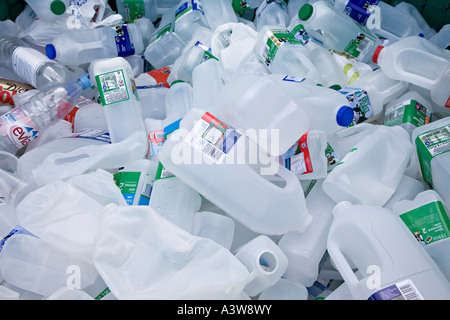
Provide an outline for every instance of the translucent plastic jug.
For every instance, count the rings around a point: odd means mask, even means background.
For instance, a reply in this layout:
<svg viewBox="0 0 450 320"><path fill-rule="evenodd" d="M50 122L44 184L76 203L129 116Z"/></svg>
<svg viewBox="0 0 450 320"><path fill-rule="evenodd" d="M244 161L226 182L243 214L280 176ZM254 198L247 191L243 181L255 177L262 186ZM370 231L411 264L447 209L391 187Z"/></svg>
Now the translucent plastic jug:
<svg viewBox="0 0 450 320"><path fill-rule="evenodd" d="M342 275L354 300L445 300L450 298L450 284L433 260L421 246L402 221L389 210L378 206L353 205L348 202L340 202L333 210L334 219L329 232L327 243L327 249L334 264ZM349 261L354 263L361 275L357 277L350 266Z"/></svg>
<svg viewBox="0 0 450 320"><path fill-rule="evenodd" d="M402 128L397 126L393 127L379 126L375 130L361 140L342 158L340 162L328 175L325 179L322 186L325 193L337 203L343 201L348 201L355 204L374 205L383 206L394 193L399 183L410 160L413 150L408 133Z"/></svg>
<svg viewBox="0 0 450 320"><path fill-rule="evenodd" d="M180 122L180 128L169 136L158 154L158 158L166 169L190 186L221 209L250 229L265 234L281 234L291 230L304 230L309 223L311 218L305 205L302 189L298 179L295 175L279 165L274 159L270 158L244 135L226 124L212 114L193 108L186 115ZM284 185L283 189L269 180L274 174L278 174L278 178Z"/></svg>

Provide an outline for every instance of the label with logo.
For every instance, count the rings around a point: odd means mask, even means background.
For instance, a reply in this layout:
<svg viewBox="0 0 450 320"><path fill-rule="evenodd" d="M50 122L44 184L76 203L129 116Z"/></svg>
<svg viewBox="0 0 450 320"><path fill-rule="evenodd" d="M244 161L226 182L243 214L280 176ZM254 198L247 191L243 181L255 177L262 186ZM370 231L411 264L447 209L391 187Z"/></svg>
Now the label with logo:
<svg viewBox="0 0 450 320"><path fill-rule="evenodd" d="M384 125L388 126L392 126L399 125L403 123L410 123L417 127L427 124L431 122L432 114L427 108L415 100L407 100L400 103L394 105L386 109L385 114Z"/></svg>
<svg viewBox="0 0 450 320"><path fill-rule="evenodd" d="M199 41L197 41L194 45L204 50L205 52L201 61L201 63L202 63L210 59L214 59L218 61L218 58L216 57L211 53L212 49L207 46L203 44Z"/></svg>
<svg viewBox="0 0 450 320"><path fill-rule="evenodd" d="M96 76L96 80L102 104L104 106L128 100L130 99L129 91L127 87L124 75L124 71L122 69L106 73Z"/></svg>
<svg viewBox="0 0 450 320"><path fill-rule="evenodd" d="M365 25L372 12L372 8L379 4L379 0L349 0L345 7L344 12L354 20L362 25Z"/></svg>
<svg viewBox="0 0 450 320"><path fill-rule="evenodd" d="M190 0L192 1L187 1L183 3L176 9L175 14L175 21L183 17L188 13L192 11L198 11L204 14L204 12L201 4L199 0Z"/></svg>
<svg viewBox="0 0 450 320"><path fill-rule="evenodd" d="M430 130L421 134L416 137L415 142L421 170L424 181L431 186L433 185L432 177L431 162L432 159L437 156L450 151L450 124L445 125L445 126Z"/></svg>
<svg viewBox="0 0 450 320"><path fill-rule="evenodd" d="M261 61L268 67L270 67L274 59L279 48L286 43L296 45L302 45L302 42L296 39L293 34L286 29L276 29L272 30L268 30L264 35L263 40L258 51L258 56Z"/></svg>
<svg viewBox="0 0 450 320"><path fill-rule="evenodd" d="M327 161L327 172L330 172L339 162L340 161L338 156L337 154L329 143L327 141L327 146L325 150L325 154Z"/></svg>
<svg viewBox="0 0 450 320"><path fill-rule="evenodd" d="M423 246L428 245L437 241L450 237L450 220L443 204L441 201L434 201L404 213L400 215L400 217L413 234L418 241Z"/></svg>
<svg viewBox="0 0 450 320"><path fill-rule="evenodd" d="M124 20L127 22L144 17L145 15L145 7L144 0L125 0L123 1L124 11Z"/></svg>
<svg viewBox="0 0 450 320"><path fill-rule="evenodd" d="M150 131L148 134L148 138L150 143L150 147L151 155L154 156L157 154L163 145L165 141L164 132L163 130L153 130L155 131Z"/></svg>
<svg viewBox="0 0 450 320"><path fill-rule="evenodd" d="M126 25L118 25L114 27L113 27L115 31L116 35L115 34L116 49L117 47L118 56L123 57L129 56L135 54L135 49L133 41Z"/></svg>
<svg viewBox="0 0 450 320"><path fill-rule="evenodd" d="M363 60L370 50L374 45L376 41L375 36L371 35L367 32L360 31L350 42L345 48L343 54L351 57L359 61Z"/></svg>
<svg viewBox="0 0 450 320"><path fill-rule="evenodd" d="M140 172L124 171L120 171L113 174L114 178L116 184L120 190L126 201L128 205L132 205L135 201L136 196L140 197L139 198L137 205L148 205L150 200L151 190L152 192L151 178L149 174L145 174ZM140 180L142 184L142 192L137 196Z"/></svg>
<svg viewBox="0 0 450 320"><path fill-rule="evenodd" d="M33 89L35 88L27 84L9 80L7 79L0 78L0 103L5 104L10 104L8 105L14 106L13 96L18 93L22 93Z"/></svg>
<svg viewBox="0 0 450 320"><path fill-rule="evenodd" d="M185 139L186 142L204 154L216 164L221 164L227 155L232 149L241 136L241 134L211 114L206 112L194 126Z"/></svg>
<svg viewBox="0 0 450 320"><path fill-rule="evenodd" d="M297 40L303 44L306 45L310 40L310 38L302 24L297 24L291 31L291 33L295 38Z"/></svg>
<svg viewBox="0 0 450 320"><path fill-rule="evenodd" d="M309 131L300 138L296 144L292 147L284 154L280 158L280 163L284 165L290 171L297 175L301 175L311 173L313 172L313 168L310 154L308 146L307 139Z"/></svg>
<svg viewBox="0 0 450 320"><path fill-rule="evenodd" d="M406 280L399 282L388 287L382 289L371 295L367 300L424 300L420 293L417 289L414 284L410 279L406 279Z"/></svg>
<svg viewBox="0 0 450 320"><path fill-rule="evenodd" d="M343 94L347 99L349 103L350 107L352 107L354 111L354 120L350 126L352 126L362 122L374 116L374 111L367 92L366 90L359 88L349 87L345 87L338 91Z"/></svg>
<svg viewBox="0 0 450 320"><path fill-rule="evenodd" d="M20 107L15 107L10 111L0 117L0 131L3 135L8 137L13 146L18 150L25 146L29 143L39 137L39 132L35 125L32 121Z"/></svg>
<svg viewBox="0 0 450 320"><path fill-rule="evenodd" d="M235 12L240 12L252 9L246 0L232 0L232 6Z"/></svg>

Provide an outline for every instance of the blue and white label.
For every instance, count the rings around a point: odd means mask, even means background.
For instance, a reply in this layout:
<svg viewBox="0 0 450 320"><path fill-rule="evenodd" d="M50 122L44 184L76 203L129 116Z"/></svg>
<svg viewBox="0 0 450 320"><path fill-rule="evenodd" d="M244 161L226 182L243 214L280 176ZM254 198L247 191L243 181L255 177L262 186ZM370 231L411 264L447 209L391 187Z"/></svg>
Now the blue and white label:
<svg viewBox="0 0 450 320"><path fill-rule="evenodd" d="M90 129L78 133L76 136L71 137L74 138L81 138L88 139L105 142L106 143L111 143L109 132L104 130Z"/></svg>
<svg viewBox="0 0 450 320"><path fill-rule="evenodd" d="M116 34L115 38L117 51L119 57L123 57L130 56L135 54L135 49L133 41L126 25L119 25L114 27Z"/></svg>
<svg viewBox="0 0 450 320"><path fill-rule="evenodd" d="M38 237L27 230L21 226L16 226L11 230L9 234L4 237L0 242L0 254L6 242L12 237L17 234L23 234L31 236L38 238Z"/></svg>
<svg viewBox="0 0 450 320"><path fill-rule="evenodd" d="M345 8L344 13L351 17L355 21L361 24L361 25L365 25L372 12L372 8L376 6L381 0L349 0Z"/></svg>

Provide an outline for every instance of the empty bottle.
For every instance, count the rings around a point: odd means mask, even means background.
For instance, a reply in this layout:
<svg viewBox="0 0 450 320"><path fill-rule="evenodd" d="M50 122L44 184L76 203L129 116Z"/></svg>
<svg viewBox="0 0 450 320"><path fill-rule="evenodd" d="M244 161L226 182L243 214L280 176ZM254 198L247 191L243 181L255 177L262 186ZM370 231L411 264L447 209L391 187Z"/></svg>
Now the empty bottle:
<svg viewBox="0 0 450 320"><path fill-rule="evenodd" d="M180 80L175 80L177 81L172 82L170 87L167 93L165 102L166 110L166 118L162 122L162 127L164 128L183 118L186 113L193 107L193 90L192 85L184 81Z"/></svg>
<svg viewBox="0 0 450 320"><path fill-rule="evenodd" d="M372 15L372 10L381 0L334 0L334 6L338 12L343 12L361 25L366 25L368 18Z"/></svg>
<svg viewBox="0 0 450 320"><path fill-rule="evenodd" d="M422 87L430 90L432 99L435 103L443 108L450 106L450 88L447 83L450 83L450 52L439 47L430 41L422 37L416 36L411 36L399 40L386 46L378 46L373 56L373 62L376 63L387 76L393 79L405 81Z"/></svg>
<svg viewBox="0 0 450 320"><path fill-rule="evenodd" d="M438 46L443 49L450 50L450 24L445 24L439 31L439 32L434 35L429 40Z"/></svg>
<svg viewBox="0 0 450 320"><path fill-rule="evenodd" d="M366 63L370 62L374 51L381 42L370 30L365 27L359 25L351 18L344 13L336 10L325 1L317 1L312 4L304 4L299 11L299 17L309 35L314 38L320 41L329 49L362 62Z"/></svg>
<svg viewBox="0 0 450 320"><path fill-rule="evenodd" d="M230 251L232 244L234 236L235 228L235 221L231 218L223 214L205 211L195 212L194 218L192 224L191 234L197 236L208 238L216 242L224 247Z"/></svg>
<svg viewBox="0 0 450 320"><path fill-rule="evenodd" d="M48 58L56 60L63 64L72 65L79 65L91 62L96 59L131 56L143 53L148 44L149 37L155 29L151 21L145 18L141 18L131 23L122 24L114 26L104 26L91 29L85 29L71 30L59 34L54 37L52 42L46 45L45 49Z"/></svg>
<svg viewBox="0 0 450 320"><path fill-rule="evenodd" d="M333 210L333 222L331 226L327 242L327 249L334 263L344 279L353 299L358 300L445 300L450 298L450 284L433 260L421 246L398 216L394 215L390 210L378 206L354 205L348 202L342 202L337 204ZM349 261L353 262L361 274L358 278L351 267Z"/></svg>
<svg viewBox="0 0 450 320"><path fill-rule="evenodd" d="M44 89L49 86L66 82L74 81L74 75L63 65L56 61L52 61L44 54L32 48L22 40L14 37L4 37L0 39L0 61L7 67L12 70L23 80L37 89Z"/></svg>
<svg viewBox="0 0 450 320"><path fill-rule="evenodd" d="M202 2L198 0L188 0L179 2L178 5L168 11L166 14L170 15L174 15L174 26L176 34L186 43L190 41L198 26L209 27L208 22L206 18Z"/></svg>
<svg viewBox="0 0 450 320"><path fill-rule="evenodd" d="M395 8L400 10L406 13L414 18L421 29L423 34L426 39L430 39L431 38L436 34L436 30L430 27L428 23L420 12L418 8L413 4L405 1L402 1L395 5Z"/></svg>
<svg viewBox="0 0 450 320"><path fill-rule="evenodd" d="M94 101L81 96L79 100L74 107L66 116L64 119L72 124L72 131L79 133L89 129L94 129L98 130L107 131L108 129L105 116L105 113L102 106Z"/></svg>
<svg viewBox="0 0 450 320"><path fill-rule="evenodd" d="M61 17L63 17L66 12L68 6L69 8L70 0L26 0L26 2L37 15L39 19L47 22L51 22Z"/></svg>
<svg viewBox="0 0 450 320"><path fill-rule="evenodd" d="M202 1L201 3L204 10L205 17L209 27L214 30L219 26L226 23L238 23L237 16L232 5L233 0L212 0L210 1Z"/></svg>
<svg viewBox="0 0 450 320"><path fill-rule="evenodd" d="M394 204L392 209L393 213L399 216L406 225L417 240L431 256L445 276L450 282L450 257L448 254L450 243L450 220L448 208L439 195L433 190L426 190L418 194L414 199L408 200L401 200Z"/></svg>
<svg viewBox="0 0 450 320"><path fill-rule="evenodd" d="M285 1L275 0L264 0L258 7L255 12L254 22L258 31L262 29L263 27L268 25L272 26L276 26L280 28L286 28L289 23L289 18L287 10L287 5Z"/></svg>
<svg viewBox="0 0 450 320"><path fill-rule="evenodd" d="M393 210L393 206L398 202L404 200L412 200L421 192L427 189L425 184L420 180L409 176L405 174L402 178L395 192L391 197L383 206L388 209Z"/></svg>
<svg viewBox="0 0 450 320"><path fill-rule="evenodd" d="M115 1L118 13L122 15L125 22L133 21L134 19L138 19L144 17L150 19L153 23L159 18L166 12L175 5L179 3L179 0L117 0Z"/></svg>
<svg viewBox="0 0 450 320"><path fill-rule="evenodd" d="M38 137L40 133L52 123L58 119L63 119L72 109L78 101L83 91L92 85L87 75L82 75L77 82L73 82L60 84L49 87L45 90L37 91L24 103L17 106L7 113L0 117L0 149L8 152L15 153L19 150Z"/></svg>
<svg viewBox="0 0 450 320"><path fill-rule="evenodd" d="M192 74L193 100L193 104L197 108L203 110L211 109L213 104L214 98L224 85L222 77L220 71L219 61L215 59L208 59L194 68Z"/></svg>
<svg viewBox="0 0 450 320"><path fill-rule="evenodd" d="M308 292L306 287L300 283L293 282L288 280L284 278L280 278L275 284L263 290L258 296L258 300L307 300L308 296Z"/></svg>

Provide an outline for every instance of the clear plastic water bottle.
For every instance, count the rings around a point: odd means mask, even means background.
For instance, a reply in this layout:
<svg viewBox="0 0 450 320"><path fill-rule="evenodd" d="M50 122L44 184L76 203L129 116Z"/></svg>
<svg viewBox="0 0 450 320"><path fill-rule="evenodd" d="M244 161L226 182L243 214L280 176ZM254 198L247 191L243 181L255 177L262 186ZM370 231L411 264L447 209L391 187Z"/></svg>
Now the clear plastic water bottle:
<svg viewBox="0 0 450 320"><path fill-rule="evenodd" d="M43 89L51 85L67 82L74 80L73 75L65 66L56 61L50 60L47 56L32 48L22 40L14 37L4 37L0 39L0 59L8 68L13 70L20 78L37 89Z"/></svg>
<svg viewBox="0 0 450 320"><path fill-rule="evenodd" d="M148 44L149 36L154 32L155 28L149 19L143 18L135 20L133 23L122 24L114 26L104 26L91 29L85 29L71 30L59 34L54 37L52 43L47 44L45 48L46 52L48 58L56 60L63 64L72 65L79 65L89 63L94 60L104 58L123 57L141 54L143 53Z"/></svg>
<svg viewBox="0 0 450 320"><path fill-rule="evenodd" d="M41 131L48 127L55 120L64 118L72 109L78 101L83 91L92 85L87 75L83 75L77 82L58 84L41 91L37 91L27 102L17 106L7 113L0 117L0 150L4 150L12 153L16 152L38 137Z"/></svg>

